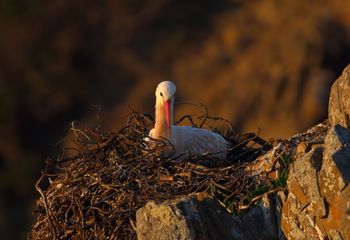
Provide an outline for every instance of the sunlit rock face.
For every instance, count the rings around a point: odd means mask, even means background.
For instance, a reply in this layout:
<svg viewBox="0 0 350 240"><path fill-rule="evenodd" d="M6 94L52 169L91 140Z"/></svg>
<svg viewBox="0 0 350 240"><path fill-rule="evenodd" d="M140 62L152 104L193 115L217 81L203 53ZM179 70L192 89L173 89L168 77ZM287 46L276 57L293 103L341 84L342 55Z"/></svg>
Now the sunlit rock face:
<svg viewBox="0 0 350 240"><path fill-rule="evenodd" d="M346 239L350 237L350 217L349 213L350 205L350 145L350 130L338 125L331 128L326 138L324 152L322 168L320 174L320 189L329 207L328 213L325 219L321 219L326 230L331 234L339 234Z"/></svg>
<svg viewBox="0 0 350 240"><path fill-rule="evenodd" d="M341 76L336 80L332 86L329 101L329 120L332 126L338 124L349 129L350 125L350 64L344 70Z"/></svg>
<svg viewBox="0 0 350 240"><path fill-rule="evenodd" d="M288 239L323 239L327 237L331 239L348 239L350 236L350 217L349 213L350 205L350 134L349 126L350 102L350 66L348 66L340 77L334 83L331 90L329 102L329 119L330 127L321 145L314 149L303 148L300 152L296 151L295 158L293 163L290 168L290 173L288 179L288 196L287 200L284 204L282 215L282 228L285 234Z"/></svg>

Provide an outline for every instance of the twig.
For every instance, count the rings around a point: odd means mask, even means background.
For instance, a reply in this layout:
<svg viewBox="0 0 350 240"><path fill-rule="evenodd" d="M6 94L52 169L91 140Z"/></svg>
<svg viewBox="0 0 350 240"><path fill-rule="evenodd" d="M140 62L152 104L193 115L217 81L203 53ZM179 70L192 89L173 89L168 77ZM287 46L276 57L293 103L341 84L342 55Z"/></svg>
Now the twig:
<svg viewBox="0 0 350 240"><path fill-rule="evenodd" d="M45 210L48 217L49 224L52 231L52 234L54 239L58 239L57 234L57 232L54 224L53 223L50 210L48 206L47 199L41 188L40 189L40 184L45 177L48 169L48 163L46 163L45 168L42 174L38 180L35 185L36 190L38 191L41 196L43 200Z"/></svg>

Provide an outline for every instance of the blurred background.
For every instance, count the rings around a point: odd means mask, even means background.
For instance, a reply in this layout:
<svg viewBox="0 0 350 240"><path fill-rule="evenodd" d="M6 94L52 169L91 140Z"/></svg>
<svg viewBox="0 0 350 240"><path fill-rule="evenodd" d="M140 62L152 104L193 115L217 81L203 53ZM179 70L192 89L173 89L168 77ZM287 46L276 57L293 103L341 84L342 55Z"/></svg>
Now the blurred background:
<svg viewBox="0 0 350 240"><path fill-rule="evenodd" d="M323 1L269 0L150 0L144 1L126 0L74 0L47 1L41 0L0 0L0 235L0 239L24 239L34 220L31 214L37 194L33 188L53 144L66 135L72 120L88 121L96 117L96 110L90 105L95 104L104 108L101 114L105 127L116 132L132 109L153 114L154 92L157 82L171 78L177 85L177 101L202 103L208 106L210 114L221 116L230 120L238 131L260 131L263 137L287 137L301 131L326 118L329 88L350 60L350 1L342 0ZM176 117L193 110L190 106L177 104Z"/></svg>

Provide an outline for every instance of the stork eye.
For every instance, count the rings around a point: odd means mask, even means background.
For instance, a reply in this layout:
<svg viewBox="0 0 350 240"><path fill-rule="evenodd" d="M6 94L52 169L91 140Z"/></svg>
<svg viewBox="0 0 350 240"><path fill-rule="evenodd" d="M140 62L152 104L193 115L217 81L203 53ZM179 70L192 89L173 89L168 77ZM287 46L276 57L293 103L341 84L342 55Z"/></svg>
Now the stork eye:
<svg viewBox="0 0 350 240"><path fill-rule="evenodd" d="M164 97L163 96L162 91L161 93L160 91L160 96Z"/></svg>

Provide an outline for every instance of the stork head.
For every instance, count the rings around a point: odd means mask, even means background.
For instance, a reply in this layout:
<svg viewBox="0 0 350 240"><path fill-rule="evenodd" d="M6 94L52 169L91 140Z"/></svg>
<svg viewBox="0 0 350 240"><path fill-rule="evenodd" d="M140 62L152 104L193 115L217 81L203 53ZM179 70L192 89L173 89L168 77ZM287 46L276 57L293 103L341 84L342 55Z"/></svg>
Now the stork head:
<svg viewBox="0 0 350 240"><path fill-rule="evenodd" d="M167 127L170 128L170 123L172 112L172 106L174 99L174 95L176 91L176 88L174 84L170 81L164 81L160 83L159 83L156 89L155 96L156 94L156 106L163 106L165 113L164 112L166 119Z"/></svg>

